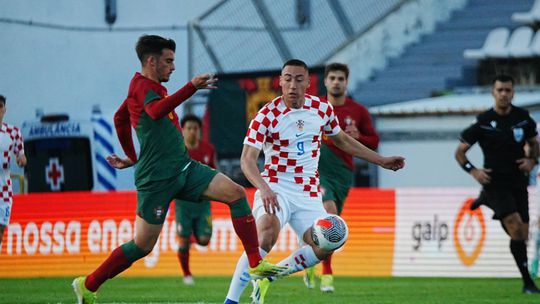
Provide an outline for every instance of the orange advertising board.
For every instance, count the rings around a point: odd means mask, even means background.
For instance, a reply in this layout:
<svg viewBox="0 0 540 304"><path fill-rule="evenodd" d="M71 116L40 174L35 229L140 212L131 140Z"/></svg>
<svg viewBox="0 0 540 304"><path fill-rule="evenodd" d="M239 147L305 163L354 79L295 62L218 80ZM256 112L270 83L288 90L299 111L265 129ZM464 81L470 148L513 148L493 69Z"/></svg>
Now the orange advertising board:
<svg viewBox="0 0 540 304"><path fill-rule="evenodd" d="M98 266L114 248L133 238L136 201L135 191L106 193L90 192L77 192L21 195L15 196L11 221L5 232L0 254L0 277L71 276L87 274ZM350 232L349 239L345 246L336 253L333 259L333 267L336 274L354 276L391 275L394 249L395 204L393 190L352 189L346 203L343 215L349 226ZM191 248L190 260L193 273L197 275L232 275L238 258L244 249L234 232L227 205L212 202L213 234L210 244L206 247L195 245ZM129 276L145 276L180 275L180 269L176 254L177 241L174 217L174 206L171 204L161 236L152 253L136 263L122 275ZM298 241L292 230L287 225L280 235L278 242L269 256L269 260L277 262L287 256L298 247ZM251 202L255 191L247 190Z"/></svg>

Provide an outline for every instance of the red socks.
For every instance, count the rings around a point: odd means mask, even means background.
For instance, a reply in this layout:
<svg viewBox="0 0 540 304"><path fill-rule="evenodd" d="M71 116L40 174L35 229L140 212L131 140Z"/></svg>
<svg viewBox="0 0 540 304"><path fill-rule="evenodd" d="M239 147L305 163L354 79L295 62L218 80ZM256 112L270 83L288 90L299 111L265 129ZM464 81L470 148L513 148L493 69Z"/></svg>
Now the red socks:
<svg viewBox="0 0 540 304"><path fill-rule="evenodd" d="M232 218L232 221L234 229L241 241L248 258L250 267L252 268L257 266L262 259L259 252L259 246L254 216L251 214L243 216Z"/></svg>
<svg viewBox="0 0 540 304"><path fill-rule="evenodd" d="M323 266L322 273L323 275L330 274L330 275L333 273L331 263L332 254L322 261L322 268Z"/></svg>
<svg viewBox="0 0 540 304"><path fill-rule="evenodd" d="M117 247L103 263L91 274L86 278L85 285L88 290L95 292L106 280L114 277L131 266L132 262L128 261L121 247Z"/></svg>
<svg viewBox="0 0 540 304"><path fill-rule="evenodd" d="M178 252L177 255L182 269L184 276L191 276L191 272L189 268L189 250L185 252Z"/></svg>

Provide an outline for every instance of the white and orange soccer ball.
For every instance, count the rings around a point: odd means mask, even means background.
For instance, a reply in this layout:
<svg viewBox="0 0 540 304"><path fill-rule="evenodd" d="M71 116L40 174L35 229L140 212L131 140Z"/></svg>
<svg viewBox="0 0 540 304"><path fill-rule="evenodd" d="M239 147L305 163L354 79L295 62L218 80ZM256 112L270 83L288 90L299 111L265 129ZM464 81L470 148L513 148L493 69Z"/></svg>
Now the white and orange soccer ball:
<svg viewBox="0 0 540 304"><path fill-rule="evenodd" d="M344 244L348 237L349 230L347 225L343 219L339 215L328 214L328 215L318 218L314 221L312 228L312 237L314 242L318 247L322 249L331 251L340 248Z"/></svg>

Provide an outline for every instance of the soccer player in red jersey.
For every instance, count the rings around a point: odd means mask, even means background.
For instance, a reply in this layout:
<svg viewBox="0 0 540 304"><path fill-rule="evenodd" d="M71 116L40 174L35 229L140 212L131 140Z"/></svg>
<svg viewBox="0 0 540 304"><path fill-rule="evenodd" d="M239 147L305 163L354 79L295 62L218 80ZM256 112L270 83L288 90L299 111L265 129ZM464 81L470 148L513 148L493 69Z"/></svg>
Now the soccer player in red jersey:
<svg viewBox="0 0 540 304"><path fill-rule="evenodd" d="M177 115L174 109L200 89L214 89L217 80L209 74L196 76L175 93L168 95L167 90L161 83L167 82L175 68L174 62L176 43L172 40L153 35L143 35L136 44L136 51L142 66L141 72L136 72L131 81L127 97L115 114L114 120L119 140L126 155L122 158L114 154L106 158L111 166L121 169L137 164L135 171L135 183L137 190L137 204L134 239L116 248L104 262L93 272L87 276L76 278L72 284L79 303L94 303L96 299L96 291L106 280L114 277L151 252L161 232L170 201L174 198L196 201L203 199L210 199L222 202L229 206L234 228L243 245L249 260L250 271L254 277L265 277L269 275L277 275L286 267L279 267L262 260L260 255L255 223L244 189L224 175L191 159L184 143ZM131 135L132 126L136 132L140 145L140 154L136 155Z"/></svg>
<svg viewBox="0 0 540 304"><path fill-rule="evenodd" d="M212 229L211 206L210 201L206 200L197 202L175 199L175 215L177 227L177 234L179 238L178 257L183 273L183 282L187 285L194 285L194 280L189 265L191 236L193 235L196 243L202 246L207 246L212 235ZM215 169L217 161L213 145L205 141L201 140L201 135L202 123L201 119L194 115L188 114L182 118L181 123L183 137L190 156L194 160Z"/></svg>
<svg viewBox="0 0 540 304"><path fill-rule="evenodd" d="M347 65L339 63L332 63L326 66L324 82L328 94L320 99L327 100L333 106L335 114L338 118L340 127L350 136L372 150L376 150L379 143L379 137L373 126L371 117L366 107L346 96L348 83L349 69ZM328 138L324 137L319 162L319 169L321 189L325 209L328 213L341 215L345 200L348 194L354 174L354 168L353 157L339 148ZM320 286L321 292L334 292L333 275L330 256L322 261L322 272ZM305 285L309 288L315 288L315 268L307 268L304 278Z"/></svg>

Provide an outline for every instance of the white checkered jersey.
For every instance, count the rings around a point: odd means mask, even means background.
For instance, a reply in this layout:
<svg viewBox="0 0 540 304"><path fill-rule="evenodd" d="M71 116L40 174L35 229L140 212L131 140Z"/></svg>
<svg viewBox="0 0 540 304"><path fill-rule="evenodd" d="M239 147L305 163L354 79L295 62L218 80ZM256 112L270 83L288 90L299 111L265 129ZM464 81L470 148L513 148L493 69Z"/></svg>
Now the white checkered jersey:
<svg viewBox="0 0 540 304"><path fill-rule="evenodd" d="M9 202L12 197L12 187L10 177L10 167L11 155L15 155L24 154L24 150L23 141L20 130L16 127L2 122L0 129L0 148L2 167L0 171L0 186L2 189L2 199L0 202Z"/></svg>
<svg viewBox="0 0 540 304"><path fill-rule="evenodd" d="M320 197L318 165L322 135L331 136L337 135L341 131L337 118L334 114L333 107L326 101L322 101L316 96L306 95L304 106L299 109L287 108L280 96L263 106L251 122L244 140L245 144L264 151L265 159L264 171L260 174L272 188L277 188L297 194L303 194L309 197Z"/></svg>

